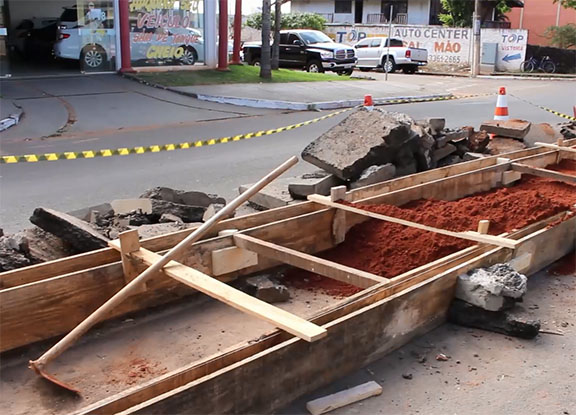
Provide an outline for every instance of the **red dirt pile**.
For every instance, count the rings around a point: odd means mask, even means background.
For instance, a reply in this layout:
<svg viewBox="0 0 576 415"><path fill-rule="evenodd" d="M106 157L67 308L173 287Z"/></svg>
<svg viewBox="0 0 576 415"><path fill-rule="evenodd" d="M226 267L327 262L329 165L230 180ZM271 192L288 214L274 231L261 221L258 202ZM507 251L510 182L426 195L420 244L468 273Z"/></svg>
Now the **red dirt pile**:
<svg viewBox="0 0 576 415"><path fill-rule="evenodd" d="M431 200L420 200L411 202L401 207L389 205L353 205L362 209L435 227L455 231L476 230L479 220L490 219L490 234L494 235L520 228L570 209L576 202L576 185L526 175L516 186L481 193L455 201ZM319 255L323 258L388 278L393 277L430 262L473 245L473 242L437 234L378 220L368 220L349 230L344 243ZM294 271L288 274L286 283L293 286L313 290L318 289L336 297L345 297L360 291L357 287L301 271Z"/></svg>

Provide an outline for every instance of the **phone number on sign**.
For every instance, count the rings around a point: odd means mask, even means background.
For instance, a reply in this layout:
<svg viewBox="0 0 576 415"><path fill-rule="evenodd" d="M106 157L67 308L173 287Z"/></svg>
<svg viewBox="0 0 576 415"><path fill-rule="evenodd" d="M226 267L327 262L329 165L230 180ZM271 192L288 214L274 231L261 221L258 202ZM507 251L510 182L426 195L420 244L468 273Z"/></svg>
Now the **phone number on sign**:
<svg viewBox="0 0 576 415"><path fill-rule="evenodd" d="M436 55L435 55L430 55L429 58L429 62L440 63L460 63L461 61L461 57L459 56Z"/></svg>

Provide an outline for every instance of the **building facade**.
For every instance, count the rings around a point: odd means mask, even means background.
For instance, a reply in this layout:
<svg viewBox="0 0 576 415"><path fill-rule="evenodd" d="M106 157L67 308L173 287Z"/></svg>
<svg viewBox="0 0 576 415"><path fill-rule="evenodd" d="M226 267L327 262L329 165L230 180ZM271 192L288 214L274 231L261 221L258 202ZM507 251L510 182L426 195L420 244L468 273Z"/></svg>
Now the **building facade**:
<svg viewBox="0 0 576 415"><path fill-rule="evenodd" d="M524 8L520 9L513 9L507 15L512 28L524 29L528 29L528 44L535 45L546 46L550 45L550 40L545 34L546 29L551 26L562 26L568 24L576 24L576 10L562 7L560 3L554 3L553 0L524 0Z"/></svg>

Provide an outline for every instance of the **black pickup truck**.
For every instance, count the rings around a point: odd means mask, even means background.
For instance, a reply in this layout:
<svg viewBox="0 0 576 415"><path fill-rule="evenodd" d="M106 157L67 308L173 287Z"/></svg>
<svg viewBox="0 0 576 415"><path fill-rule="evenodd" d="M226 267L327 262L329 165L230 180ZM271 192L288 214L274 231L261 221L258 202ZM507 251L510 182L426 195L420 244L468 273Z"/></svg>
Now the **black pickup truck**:
<svg viewBox="0 0 576 415"><path fill-rule="evenodd" d="M320 31L310 30L288 30L280 32L280 52L279 61L280 67L289 68L302 68L309 72L317 72L332 71L342 75L351 75L357 61L354 49L350 46L333 42L329 37ZM243 51L244 61L251 65L259 66L261 57L261 43L252 42L244 44Z"/></svg>

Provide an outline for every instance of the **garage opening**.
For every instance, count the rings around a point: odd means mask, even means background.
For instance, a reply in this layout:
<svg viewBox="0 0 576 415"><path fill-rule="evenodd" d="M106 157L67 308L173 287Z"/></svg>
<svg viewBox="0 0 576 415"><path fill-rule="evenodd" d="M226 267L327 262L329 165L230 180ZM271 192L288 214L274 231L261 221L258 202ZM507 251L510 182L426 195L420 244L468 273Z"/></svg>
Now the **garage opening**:
<svg viewBox="0 0 576 415"><path fill-rule="evenodd" d="M0 0L0 76L28 76L59 75L115 71L117 52L120 46L117 36L119 29L117 0ZM135 0L130 3L130 41L132 66L202 65L204 61L204 0L171 0L153 1Z"/></svg>
<svg viewBox="0 0 576 415"><path fill-rule="evenodd" d="M116 35L115 37L114 0L91 1L85 0L1 0L3 19L7 34L5 41L8 67L3 70L14 76L56 75L86 72L98 72L113 71L115 67Z"/></svg>

